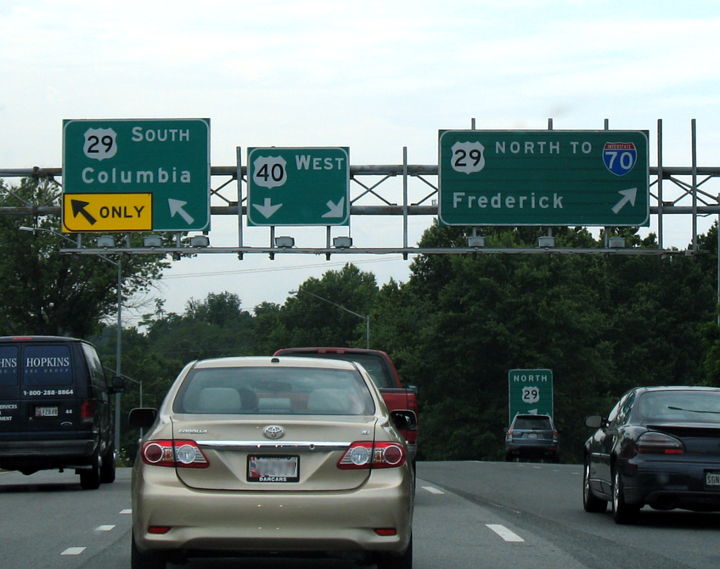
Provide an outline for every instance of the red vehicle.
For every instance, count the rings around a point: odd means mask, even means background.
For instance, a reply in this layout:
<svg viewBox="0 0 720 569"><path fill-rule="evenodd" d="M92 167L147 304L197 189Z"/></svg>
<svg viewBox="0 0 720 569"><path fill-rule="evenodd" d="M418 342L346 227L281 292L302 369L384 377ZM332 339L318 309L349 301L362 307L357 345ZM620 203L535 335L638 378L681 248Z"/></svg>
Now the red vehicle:
<svg viewBox="0 0 720 569"><path fill-rule="evenodd" d="M364 367L380 390L389 411L404 410L410 410L417 415L418 409L416 390L414 387L405 387L402 382L395 366L388 354L379 350L356 348L322 347L299 347L278 349L273 356L292 356L341 359L359 363ZM418 428L401 431L407 442L410 459L413 463L417 452L417 440Z"/></svg>

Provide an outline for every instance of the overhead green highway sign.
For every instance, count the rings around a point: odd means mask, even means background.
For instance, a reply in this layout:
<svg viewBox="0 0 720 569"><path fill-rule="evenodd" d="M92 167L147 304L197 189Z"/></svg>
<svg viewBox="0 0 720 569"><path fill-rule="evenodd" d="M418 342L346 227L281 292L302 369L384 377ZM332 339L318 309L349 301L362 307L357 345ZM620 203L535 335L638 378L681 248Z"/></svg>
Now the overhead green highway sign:
<svg viewBox="0 0 720 569"><path fill-rule="evenodd" d="M649 179L648 136L646 131L562 131L542 130L535 131L449 130L439 132L439 221L446 225L533 225L640 226L649 224Z"/></svg>
<svg viewBox="0 0 720 569"><path fill-rule="evenodd" d="M67 232L106 231L173 231L206 230L210 228L209 190L210 186L210 119L106 119L102 120L64 120L63 125L63 230Z"/></svg>
<svg viewBox="0 0 720 569"><path fill-rule="evenodd" d="M251 226L286 226L347 225L349 221L349 150L342 147L312 147L304 148L270 147L270 148L248 148L248 221Z"/></svg>

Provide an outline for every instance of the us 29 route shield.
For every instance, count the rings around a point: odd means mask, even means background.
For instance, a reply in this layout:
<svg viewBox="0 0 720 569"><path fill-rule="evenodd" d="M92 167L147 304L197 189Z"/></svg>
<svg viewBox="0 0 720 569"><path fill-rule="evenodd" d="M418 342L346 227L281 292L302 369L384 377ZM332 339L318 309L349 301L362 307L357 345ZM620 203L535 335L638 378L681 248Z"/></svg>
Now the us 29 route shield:
<svg viewBox="0 0 720 569"><path fill-rule="evenodd" d="M528 225L641 226L649 224L649 181L648 136L645 131L516 131L459 130L439 132L439 220L444 225Z"/></svg>

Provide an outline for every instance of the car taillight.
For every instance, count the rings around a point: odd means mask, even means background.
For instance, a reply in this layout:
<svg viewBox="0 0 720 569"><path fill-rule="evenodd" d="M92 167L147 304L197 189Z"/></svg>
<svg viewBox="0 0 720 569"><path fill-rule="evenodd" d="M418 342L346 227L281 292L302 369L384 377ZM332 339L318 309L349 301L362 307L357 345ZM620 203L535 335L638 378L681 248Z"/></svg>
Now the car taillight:
<svg viewBox="0 0 720 569"><path fill-rule="evenodd" d="M639 437L635 445L637 452L645 454L649 453L656 454L684 454L685 450L683 443L679 439L663 433L655 432L646 432Z"/></svg>
<svg viewBox="0 0 720 569"><path fill-rule="evenodd" d="M81 419L91 419L95 417L96 401L92 400L85 400L81 403L80 410L80 415Z"/></svg>
<svg viewBox="0 0 720 569"><path fill-rule="evenodd" d="M182 468L207 468L209 464L208 460L202 452L197 443L191 440L152 440L143 444L141 451L141 456L144 463L155 466L160 466Z"/></svg>
<svg viewBox="0 0 720 569"><path fill-rule="evenodd" d="M513 429L508 429L507 433L506 434L506 440L511 440L512 438L513 433Z"/></svg>
<svg viewBox="0 0 720 569"><path fill-rule="evenodd" d="M338 462L337 466L341 469L356 469L387 468L400 467L405 463L406 457L406 453L404 447L400 444L389 442L378 442L374 443L365 441L351 443L351 445Z"/></svg>

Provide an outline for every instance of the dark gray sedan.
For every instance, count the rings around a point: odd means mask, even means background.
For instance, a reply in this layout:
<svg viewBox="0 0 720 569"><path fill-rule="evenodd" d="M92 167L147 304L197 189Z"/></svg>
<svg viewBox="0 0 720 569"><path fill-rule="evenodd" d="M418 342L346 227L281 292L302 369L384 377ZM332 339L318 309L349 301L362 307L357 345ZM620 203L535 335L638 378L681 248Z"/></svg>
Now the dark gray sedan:
<svg viewBox="0 0 720 569"><path fill-rule="evenodd" d="M720 392L718 388L669 386L634 388L622 396L607 417L591 416L586 419L586 426L598 429L585 443L583 490L584 509L589 512L604 512L610 501L616 523L633 522L644 504L659 510L679 508L697 511L720 511Z"/></svg>

